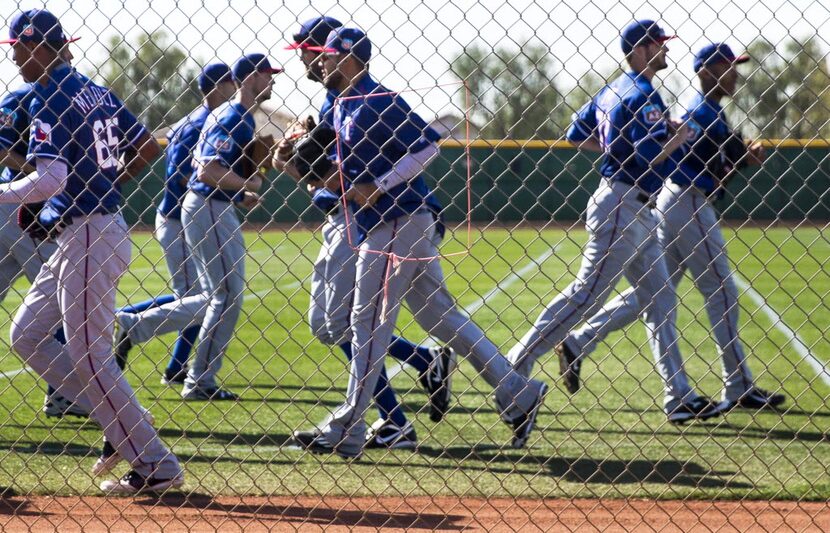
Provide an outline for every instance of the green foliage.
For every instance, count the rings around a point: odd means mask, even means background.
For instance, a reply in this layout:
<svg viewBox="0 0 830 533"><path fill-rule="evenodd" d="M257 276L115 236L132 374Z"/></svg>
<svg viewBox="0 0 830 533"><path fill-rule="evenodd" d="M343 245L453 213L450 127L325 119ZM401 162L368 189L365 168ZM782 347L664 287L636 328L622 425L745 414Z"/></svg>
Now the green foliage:
<svg viewBox="0 0 830 533"><path fill-rule="evenodd" d="M564 97L554 81L556 63L548 48L540 43L526 43L515 50L504 47L491 49L478 45L468 47L453 59L450 66L453 73L460 80L466 80L474 99L473 110L473 122L479 126L484 137L495 138L547 139L560 137L572 112L564 103Z"/></svg>
<svg viewBox="0 0 830 533"><path fill-rule="evenodd" d="M172 124L199 104L200 96L196 84L197 68L189 64L189 53L171 41L166 32L161 29L138 36L133 42L129 42L120 35L112 35L107 43L108 56L105 62L99 66L98 73L106 85L110 87L124 100L127 107L137 114L140 120L152 130Z"/></svg>

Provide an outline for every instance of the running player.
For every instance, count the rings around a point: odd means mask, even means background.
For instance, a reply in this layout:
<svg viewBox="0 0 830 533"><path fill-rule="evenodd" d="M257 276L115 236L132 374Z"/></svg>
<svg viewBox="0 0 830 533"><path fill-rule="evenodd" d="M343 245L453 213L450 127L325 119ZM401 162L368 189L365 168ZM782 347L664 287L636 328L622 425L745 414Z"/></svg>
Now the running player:
<svg viewBox="0 0 830 533"><path fill-rule="evenodd" d="M251 108L270 98L273 83L272 75L283 71L273 67L263 54L254 53L243 56L233 65L232 74L237 89L235 98L214 109L206 119L193 155L193 173L181 205L182 221L186 242L197 268L201 292L138 314L120 312L116 316L120 331L118 351L128 349L135 342L143 342L154 336L187 328L194 324L201 324L195 356L184 383L181 395L185 400L237 400L236 394L218 386L216 378L233 335L243 302L245 247L236 205L249 209L259 204L259 197L256 193L262 185L263 177L259 172L248 176L245 149L254 137L255 125Z"/></svg>
<svg viewBox="0 0 830 533"><path fill-rule="evenodd" d="M187 190L187 184L193 172L192 155L205 122L211 112L232 97L236 91L229 66L222 62L206 65L198 77L198 86L203 95L202 104L174 125L167 134L165 191L157 209L155 224L155 235L162 248L170 275L174 294L162 296L121 308L120 313L144 314L136 317L135 324L130 330L120 328L116 342L116 350L119 361L125 363L132 343L130 332L137 334L141 324L153 323L152 315L165 312L158 307L186 297L197 295L201 292L197 276L197 270L186 243L181 217L181 201ZM170 359L161 380L164 385L183 385L187 372L187 362L193 345L198 337L200 327L197 323L180 331ZM153 331L144 333L152 335Z"/></svg>
<svg viewBox="0 0 830 533"><path fill-rule="evenodd" d="M340 101L333 114L333 123L338 135L337 155L346 184L345 198L361 207L350 223L359 225L365 235L359 246L353 307L351 311L352 353L351 369L345 402L336 409L319 430L294 432L294 443L314 453L334 453L344 457L360 457L365 444L366 430L364 418L381 372L401 301L405 299L417 322L429 333L470 358L475 367L495 390L499 414L514 430L512 445L517 448L525 445L547 388L542 382L528 380L516 373L480 329L458 310L446 287L439 261L418 259L437 256L435 233L437 224L424 201L429 192L421 172L438 153L438 134L413 112L402 98L377 83L368 73L372 45L362 30L342 27L330 32L324 47L314 49L325 53L323 65L325 86L343 97L358 97ZM398 262L390 253L405 258Z"/></svg>
<svg viewBox="0 0 830 533"><path fill-rule="evenodd" d="M58 248L38 274L12 323L11 348L31 367L64 396L80 404L103 429L106 438L133 467L121 480L107 480L100 485L103 491L130 494L181 486L185 477L176 457L163 445L113 358L111 343L117 281L128 266L131 247L126 225L120 214L121 196L118 183L139 173L159 152L158 144L112 92L77 75L59 56L66 41L58 19L46 10L32 10L15 15L10 28L10 39L2 42L13 44L13 56L24 80L33 84L35 94L29 108L32 121L27 158L37 171L10 183L0 185L0 203L47 203L37 219L57 240ZM52 334L61 323L68 336L63 346ZM126 162L119 170L119 155L124 154Z"/></svg>
<svg viewBox="0 0 830 533"><path fill-rule="evenodd" d="M653 20L631 22L622 32L621 45L630 69L606 87L577 113L566 137L575 145L605 154L599 171L603 178L588 204L586 215L588 237L578 278L550 303L527 333L511 350L508 357L522 375L529 376L536 360L559 344L573 326L594 314L603 304L622 275L643 294L645 321L659 372L665 383L664 409L670 421L676 423L718 416L715 403L697 394L688 383L671 316L676 300L656 232L657 220L652 211L653 197L662 186L668 170L667 159L684 141L689 128L683 124L674 131L670 128L665 105L652 85L652 79L658 71L666 68L666 41L670 39Z"/></svg>
<svg viewBox="0 0 830 533"><path fill-rule="evenodd" d="M763 146L758 143L746 145L729 126L720 103L723 98L733 96L737 86L736 65L750 60L748 56L736 56L729 46L723 43L715 43L702 47L695 55L693 66L700 83L700 90L691 101L682 120L690 125L688 140L673 156L678 166L658 196L656 212L661 218L658 236L666 252L665 256L673 287L677 287L687 269L704 298L714 337L721 356L724 388L719 409L723 411L738 407L756 409L777 407L785 402L784 394L767 392L755 385L738 332L738 293L731 274L725 242L712 201L723 194L724 181L736 167L762 163L765 157ZM644 295L631 287L609 303L580 329L569 334L557 348L566 387L572 392L578 391L581 363L610 332L620 329L637 319L642 312ZM676 311L670 315L672 321L676 320Z"/></svg>
<svg viewBox="0 0 830 533"><path fill-rule="evenodd" d="M341 204L339 191L327 190L320 180L306 181L313 203L327 215L322 230L323 243L313 269L309 320L314 336L327 345L339 346L349 361L352 355L349 317L354 289L357 256L352 247L360 240L356 224L347 225L347 214ZM416 345L405 339L394 336L387 352L393 357L411 365L417 370L430 402L430 416L433 421L440 421L448 410L451 397L451 375L456 360L454 351L447 347L428 348ZM413 448L418 444L415 429L406 417L387 376L386 369L381 368L375 393L375 401L380 416L367 433L367 447ZM309 79L322 84L323 78L319 48L325 45L326 38L331 31L343 25L332 17L318 17L304 22L287 49L298 49ZM284 171L299 181L304 180L290 160L294 141L289 136L279 144L274 168ZM333 128L332 113L337 91L328 90L319 115L319 127ZM306 133L303 128L292 128L291 133ZM354 218L351 207L348 216ZM440 205L435 212L440 213Z"/></svg>

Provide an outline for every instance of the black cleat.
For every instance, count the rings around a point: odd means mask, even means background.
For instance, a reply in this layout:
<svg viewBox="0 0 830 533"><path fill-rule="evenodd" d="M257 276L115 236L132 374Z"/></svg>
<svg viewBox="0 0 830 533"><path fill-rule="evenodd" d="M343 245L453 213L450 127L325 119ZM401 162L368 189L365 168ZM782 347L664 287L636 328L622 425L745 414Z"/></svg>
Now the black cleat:
<svg viewBox="0 0 830 533"><path fill-rule="evenodd" d="M290 443L312 453L324 455L329 454L333 454L348 459L355 459L360 457L361 452L354 454L344 453L336 449L318 429L308 431L295 431L292 436Z"/></svg>
<svg viewBox="0 0 830 533"><path fill-rule="evenodd" d="M367 433L365 448L370 449L413 449L417 448L417 438L415 430L411 423L407 423L403 428L397 425L390 420L379 419L370 427Z"/></svg>
<svg viewBox="0 0 830 533"><path fill-rule="evenodd" d="M521 415L509 423L513 428L514 435L511 442L512 447L518 449L525 446L534 427L538 412L544 401L548 388L547 384L541 383L540 385L538 397L527 413Z"/></svg>
<svg viewBox="0 0 830 533"><path fill-rule="evenodd" d="M154 493L163 491L169 489L181 487L184 483L184 474L182 473L173 478L167 479L160 479L153 477L146 478L133 470L125 474L120 480L108 480L101 483L100 489L106 493L117 495L134 495L146 493Z"/></svg>
<svg viewBox="0 0 830 533"><path fill-rule="evenodd" d="M179 371L175 372L171 372L169 369L165 369L163 376L161 379L161 384L169 386L175 386L184 385L184 383L188 373L188 368L183 366Z"/></svg>
<svg viewBox="0 0 830 533"><path fill-rule="evenodd" d="M726 400L722 402L719 407L720 411L724 412L729 411L735 408L739 408L752 410L773 409L780 407L786 400L785 395L780 393L773 393L757 387L753 387L747 391L737 400Z"/></svg>
<svg viewBox="0 0 830 533"><path fill-rule="evenodd" d="M721 412L719 405L708 398L704 397L699 397L687 402L683 402L679 400L674 400L667 405L664 410L670 423L681 425L691 420L699 420L701 421L720 416Z"/></svg>
<svg viewBox="0 0 830 533"><path fill-rule="evenodd" d="M72 402L55 391L54 393L45 395L44 404L42 410L47 417L54 418L62 418L68 416L72 416L80 418L89 418L89 413L73 402Z"/></svg>
<svg viewBox="0 0 830 533"><path fill-rule="evenodd" d="M457 365L457 357L455 351L446 346L429 348L429 351L434 355L428 369L418 378L428 396L430 408L430 419L434 422L440 422L448 411L451 399L451 391L452 373Z"/></svg>
<svg viewBox="0 0 830 533"><path fill-rule="evenodd" d="M126 368L129 353L133 346L126 329L119 327L115 342L115 355L117 364L122 371Z"/></svg>
<svg viewBox="0 0 830 533"><path fill-rule="evenodd" d="M559 363L560 375L567 390L570 394L574 394L580 389L580 382L581 360L571 350L565 342L563 342L556 346L555 351L558 357Z"/></svg>
<svg viewBox="0 0 830 533"><path fill-rule="evenodd" d="M181 395L184 400L205 401L235 401L239 399L238 395L232 392L216 387L207 388L199 387L188 388L186 386L182 391Z"/></svg>

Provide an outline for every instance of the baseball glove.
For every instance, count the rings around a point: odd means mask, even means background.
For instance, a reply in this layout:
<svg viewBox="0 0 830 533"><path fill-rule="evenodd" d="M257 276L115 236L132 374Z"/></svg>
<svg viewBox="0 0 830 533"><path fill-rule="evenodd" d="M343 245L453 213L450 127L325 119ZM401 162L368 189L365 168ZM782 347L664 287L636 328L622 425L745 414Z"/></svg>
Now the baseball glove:
<svg viewBox="0 0 830 533"><path fill-rule="evenodd" d="M246 161L250 166L251 171L249 175L257 172L262 168L269 169L273 168L272 161L272 156L275 145L274 137L271 135L257 135L248 145L245 151Z"/></svg>
<svg viewBox="0 0 830 533"><path fill-rule="evenodd" d="M297 143L294 156L292 162L299 173L305 181L324 180L334 164L328 157L336 137L334 130L320 126L312 130L307 136Z"/></svg>
<svg viewBox="0 0 830 533"><path fill-rule="evenodd" d="M39 219L39 215L45 204L44 202L37 202L39 203L23 204L19 207L17 214L17 225L33 239L38 240L46 240L50 238L53 228L45 226Z"/></svg>

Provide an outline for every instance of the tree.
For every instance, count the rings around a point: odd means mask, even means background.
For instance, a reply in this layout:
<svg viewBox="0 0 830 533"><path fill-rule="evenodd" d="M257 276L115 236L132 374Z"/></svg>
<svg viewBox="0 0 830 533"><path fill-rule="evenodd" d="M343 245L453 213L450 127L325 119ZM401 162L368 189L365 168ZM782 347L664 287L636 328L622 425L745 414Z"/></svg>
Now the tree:
<svg viewBox="0 0 830 533"><path fill-rule="evenodd" d="M827 64L827 57L816 38L812 37L804 41L790 39L778 48L762 37L748 46L748 52L752 59L751 67L741 67L751 70L734 98L736 123L746 135L772 138L812 138L818 136L830 136L830 125L827 118L830 113L830 74Z"/></svg>
<svg viewBox="0 0 830 533"><path fill-rule="evenodd" d="M157 30L152 33L143 33L131 44L118 35L108 38L108 56L105 62L99 66L98 73L108 87L112 88L124 101L127 107L135 113L142 122L152 130L172 124L198 105L200 98L196 82L198 69L188 64L189 54L170 41L169 36L162 30Z"/></svg>
<svg viewBox="0 0 830 533"><path fill-rule="evenodd" d="M572 111L565 106L563 96L556 86L553 73L555 62L547 47L537 43L526 43L514 51L504 47L491 50L475 44L468 47L451 61L450 68L458 80L466 80L474 101L471 107L472 120L481 130L483 137L495 138L531 139L535 138L548 139L561 137Z"/></svg>

